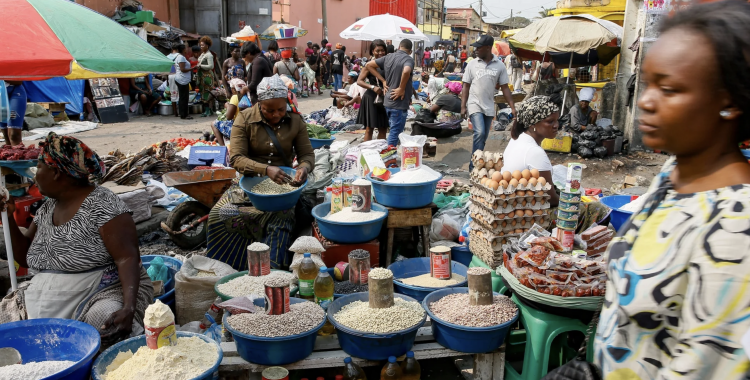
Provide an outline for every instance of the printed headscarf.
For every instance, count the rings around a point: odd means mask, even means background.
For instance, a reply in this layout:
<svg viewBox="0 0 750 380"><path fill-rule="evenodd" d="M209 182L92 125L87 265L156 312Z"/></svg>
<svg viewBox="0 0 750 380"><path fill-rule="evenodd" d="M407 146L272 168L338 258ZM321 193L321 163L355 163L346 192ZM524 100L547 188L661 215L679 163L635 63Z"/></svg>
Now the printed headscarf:
<svg viewBox="0 0 750 380"><path fill-rule="evenodd" d="M445 87L453 93L457 95L461 93L462 89L462 82L456 81L452 81L445 84Z"/></svg>
<svg viewBox="0 0 750 380"><path fill-rule="evenodd" d="M259 101L271 99L282 98L287 98L288 88L278 74L268 77L263 78L257 88L257 94Z"/></svg>
<svg viewBox="0 0 750 380"><path fill-rule="evenodd" d="M239 92L242 88L246 86L246 82L243 80L238 78L234 78L229 81L229 86Z"/></svg>
<svg viewBox="0 0 750 380"><path fill-rule="evenodd" d="M559 107L551 101L549 96L534 96L518 104L516 108L518 115L517 114L518 121L522 123L525 128L529 128L548 117L553 113L559 111Z"/></svg>
<svg viewBox="0 0 750 380"><path fill-rule="evenodd" d="M81 141L75 138L67 136L58 136L55 132L50 132L43 142L38 143L41 150L39 157L46 165L60 170L77 179L86 179L92 176L97 179L101 179L106 174L106 169L104 164L97 154Z"/></svg>

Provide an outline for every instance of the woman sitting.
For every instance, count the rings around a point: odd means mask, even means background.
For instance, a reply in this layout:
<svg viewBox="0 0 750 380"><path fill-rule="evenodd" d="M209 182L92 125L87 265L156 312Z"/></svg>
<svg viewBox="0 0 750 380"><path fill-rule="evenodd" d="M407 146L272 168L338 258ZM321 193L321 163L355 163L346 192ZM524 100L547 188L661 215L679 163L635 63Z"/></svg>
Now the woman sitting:
<svg viewBox="0 0 750 380"><path fill-rule="evenodd" d="M290 183L295 187L305 182L309 173L313 170L315 158L304 120L298 113L287 111L289 89L278 75L262 79L257 88L258 103L238 114L233 125L231 137L230 160L231 166L244 176L266 176L278 184ZM224 262L241 271L247 269L246 247L253 242L262 242L271 247L271 265L275 268L287 267L290 263L287 253L295 220L295 209L273 212L262 212L251 206L240 187L235 183L211 210L208 221L207 256ZM291 178L280 166L291 167L295 154L299 163L295 177Z"/></svg>
<svg viewBox="0 0 750 380"><path fill-rule="evenodd" d="M240 100L243 100L242 104L249 104L249 100L246 95L243 94L246 84L243 80L234 78L229 82L232 93L230 100L226 105L226 112L224 115L224 120L217 120L212 123L212 129L217 141L220 146L225 146L225 142L224 138L230 138L233 122L238 112L245 108L240 106Z"/></svg>
<svg viewBox="0 0 750 380"><path fill-rule="evenodd" d="M463 120L461 116L461 101L460 96L462 89L462 82L448 82L445 85L449 92L435 98L430 108L431 112L437 115L435 121L442 123L450 123L459 122Z"/></svg>
<svg viewBox="0 0 750 380"><path fill-rule="evenodd" d="M38 271L31 281L21 285L16 293L6 297L0 305L0 322L22 319L53 318L75 319L90 324L100 332L103 348L130 336L142 334L145 308L154 299L151 281L141 264L136 229L128 208L112 191L89 183L89 177L100 178L105 174L105 168L99 157L78 139L50 133L40 145L41 149L35 178L40 192L49 198L38 211L29 229L22 233L13 218L8 218L14 258L21 266ZM2 201L0 205L6 207L9 213L14 213L14 203ZM8 316L9 304L21 306L13 316Z"/></svg>

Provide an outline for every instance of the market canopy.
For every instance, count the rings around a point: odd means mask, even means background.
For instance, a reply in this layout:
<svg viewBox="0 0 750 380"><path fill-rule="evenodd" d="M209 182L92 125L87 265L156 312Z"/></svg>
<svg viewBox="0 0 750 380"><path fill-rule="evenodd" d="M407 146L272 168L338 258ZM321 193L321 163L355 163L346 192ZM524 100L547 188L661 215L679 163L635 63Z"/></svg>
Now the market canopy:
<svg viewBox="0 0 750 380"><path fill-rule="evenodd" d="M288 24L282 24L274 24L272 25L260 34L260 38L266 40L273 40L291 38L298 38L306 35L309 32L305 29L299 28L295 26Z"/></svg>
<svg viewBox="0 0 750 380"><path fill-rule="evenodd" d="M174 63L152 46L116 22L84 6L65 0L0 0L0 37L5 43L0 46L0 80L39 80L62 76L68 79L85 79L107 77L136 77L151 73L169 73Z"/></svg>
<svg viewBox="0 0 750 380"><path fill-rule="evenodd" d="M593 16L584 14L558 17L549 17L538 20L517 32L514 36L508 39L517 56L524 60L538 60L551 61L559 65L569 66L572 57L572 67L576 67L593 65L598 63L607 64L619 54L623 32L623 28L610 21L599 19Z"/></svg>
<svg viewBox="0 0 750 380"><path fill-rule="evenodd" d="M429 38L413 24L407 20L401 17L388 14L382 14L373 16L366 17L356 22L345 29L340 33L340 37L346 39L351 39L368 41L372 41L376 39L389 40L402 40L407 39L413 41L429 41Z"/></svg>

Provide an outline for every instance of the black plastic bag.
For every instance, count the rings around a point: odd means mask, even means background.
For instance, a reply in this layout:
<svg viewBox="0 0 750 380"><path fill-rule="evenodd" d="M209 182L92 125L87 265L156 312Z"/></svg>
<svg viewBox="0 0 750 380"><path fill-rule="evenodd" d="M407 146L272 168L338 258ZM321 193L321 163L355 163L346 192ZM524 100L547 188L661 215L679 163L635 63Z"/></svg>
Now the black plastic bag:
<svg viewBox="0 0 750 380"><path fill-rule="evenodd" d="M583 158L589 158L593 156L593 152L592 149L584 147L585 146L580 146L578 149L578 155L579 155Z"/></svg>
<svg viewBox="0 0 750 380"><path fill-rule="evenodd" d="M589 149L593 149L596 145L596 143L595 142L591 140L587 140L582 138L578 141L578 145L581 147L584 147Z"/></svg>
<svg viewBox="0 0 750 380"><path fill-rule="evenodd" d="M599 158L603 158L606 157L608 152L606 147L600 146L596 147L593 150L594 155Z"/></svg>

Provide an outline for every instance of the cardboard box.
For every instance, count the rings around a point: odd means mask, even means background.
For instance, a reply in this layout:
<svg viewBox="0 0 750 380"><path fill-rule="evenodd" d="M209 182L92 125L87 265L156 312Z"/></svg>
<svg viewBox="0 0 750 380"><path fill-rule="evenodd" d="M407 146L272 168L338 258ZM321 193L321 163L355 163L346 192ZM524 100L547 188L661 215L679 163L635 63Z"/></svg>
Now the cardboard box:
<svg viewBox="0 0 750 380"><path fill-rule="evenodd" d="M386 167L378 151L370 149L363 149L360 156L361 176L364 177L371 172L373 168L378 167L382 168L386 168Z"/></svg>
<svg viewBox="0 0 750 380"><path fill-rule="evenodd" d="M148 22L144 22L142 26L143 29L147 32L153 33L156 32L161 31L165 31L168 29Z"/></svg>
<svg viewBox="0 0 750 380"><path fill-rule="evenodd" d="M623 188L628 188L637 186L637 180L635 177L631 176L626 176L624 181L623 184Z"/></svg>

